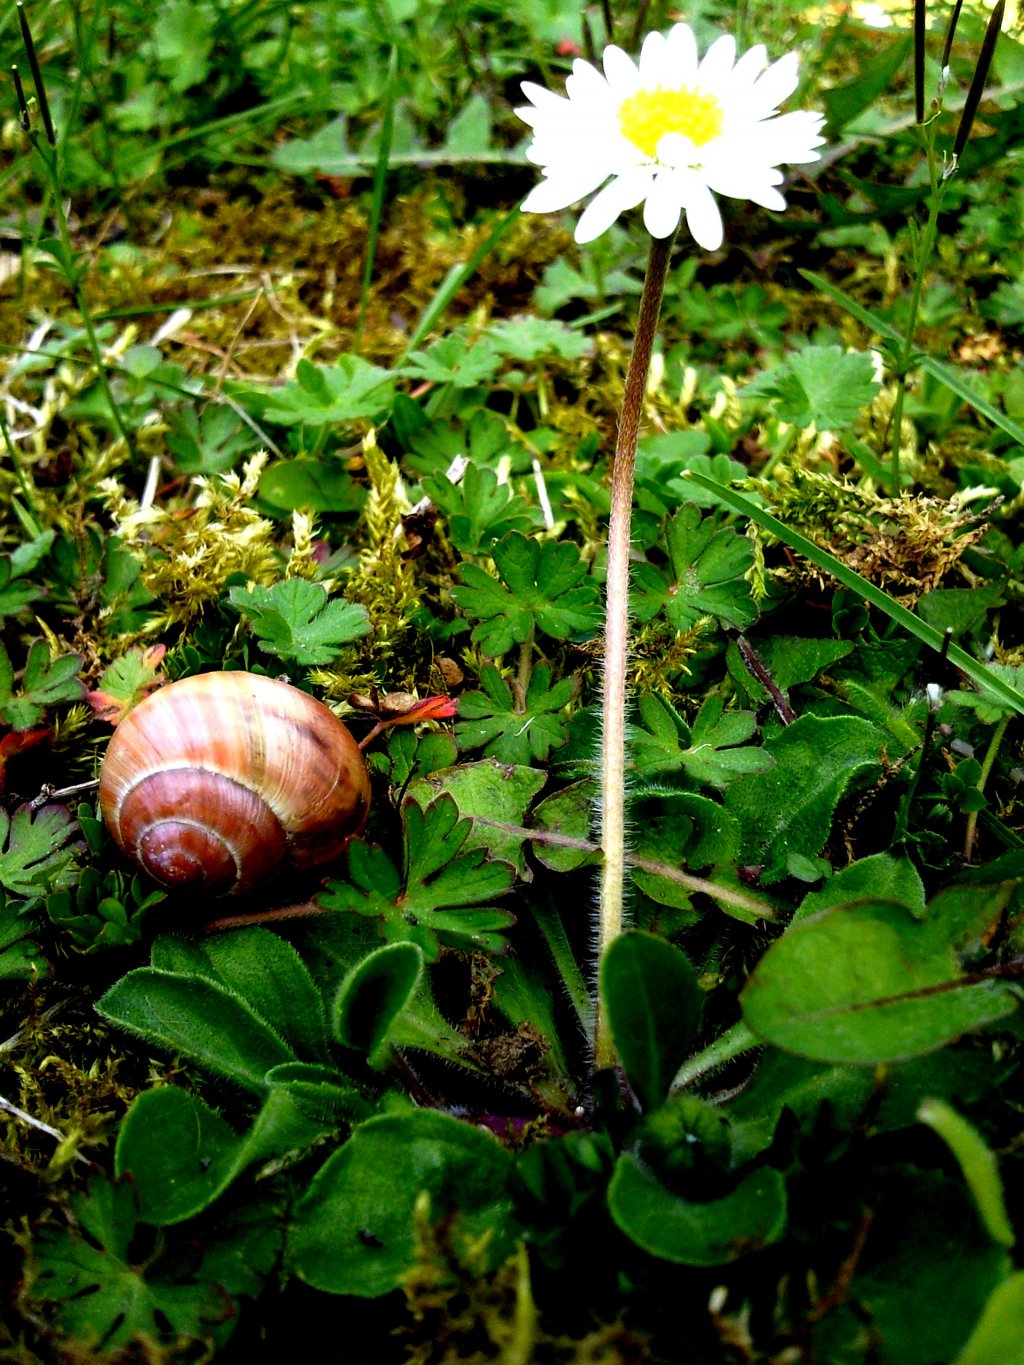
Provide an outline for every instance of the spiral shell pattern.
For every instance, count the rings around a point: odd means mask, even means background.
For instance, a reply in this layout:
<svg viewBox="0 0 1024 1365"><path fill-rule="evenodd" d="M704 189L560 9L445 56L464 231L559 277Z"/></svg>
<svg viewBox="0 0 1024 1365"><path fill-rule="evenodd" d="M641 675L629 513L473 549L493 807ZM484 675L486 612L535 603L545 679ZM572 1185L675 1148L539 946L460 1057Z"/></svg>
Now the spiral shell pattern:
<svg viewBox="0 0 1024 1365"><path fill-rule="evenodd" d="M315 868L333 861L364 824L369 807L369 782L363 758L349 731L327 707L291 685L245 672L202 674L173 683L142 701L122 719L111 740L100 773L100 809L111 834L128 857L166 887L210 894L243 894L287 869Z"/></svg>

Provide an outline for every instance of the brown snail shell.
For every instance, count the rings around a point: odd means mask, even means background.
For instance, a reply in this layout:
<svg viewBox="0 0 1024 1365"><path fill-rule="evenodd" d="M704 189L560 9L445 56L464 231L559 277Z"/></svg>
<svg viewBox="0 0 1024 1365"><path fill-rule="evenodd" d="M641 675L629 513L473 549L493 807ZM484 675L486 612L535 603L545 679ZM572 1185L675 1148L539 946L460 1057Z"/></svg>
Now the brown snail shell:
<svg viewBox="0 0 1024 1365"><path fill-rule="evenodd" d="M125 715L114 732L101 767L99 793L101 813L114 839L129 858L168 889L212 895L243 894L289 868L299 871L331 863L364 824L371 800L367 770L357 744L341 721L323 704L288 684L245 672L221 672L193 676L171 684L150 695Z"/></svg>

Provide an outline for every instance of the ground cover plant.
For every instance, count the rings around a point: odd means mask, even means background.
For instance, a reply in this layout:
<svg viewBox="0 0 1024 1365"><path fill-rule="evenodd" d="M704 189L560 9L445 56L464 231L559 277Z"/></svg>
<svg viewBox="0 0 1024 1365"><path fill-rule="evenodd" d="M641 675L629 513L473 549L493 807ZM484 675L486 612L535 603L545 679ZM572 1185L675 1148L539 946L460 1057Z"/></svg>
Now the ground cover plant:
<svg viewBox="0 0 1024 1365"><path fill-rule="evenodd" d="M282 5L273 0L102 1L4 10L0 254L0 1154L0 1358L17 1362L275 1360L308 1348L393 1362L774 1362L984 1365L1024 1360L1024 1279L1016 1264L1022 1173L1024 551L1022 47L1004 7L820 7L783 3L664 5ZM243 897L208 895L184 858L164 886L122 853L100 815L95 784L110 738L175 705L174 682L222 672L281 680L329 705L351 730L349 842L329 866L262 873ZM178 769L172 743L228 744L265 792L284 702L270 713L190 715L159 744L160 772ZM288 779L300 799L315 788L312 757Z"/></svg>

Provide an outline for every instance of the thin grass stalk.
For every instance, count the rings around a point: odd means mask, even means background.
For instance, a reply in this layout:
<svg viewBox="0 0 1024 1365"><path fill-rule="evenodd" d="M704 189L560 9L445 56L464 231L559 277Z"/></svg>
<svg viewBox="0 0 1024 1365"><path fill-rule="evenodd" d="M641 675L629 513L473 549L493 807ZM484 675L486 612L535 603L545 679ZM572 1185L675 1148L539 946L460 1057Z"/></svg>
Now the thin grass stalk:
<svg viewBox="0 0 1024 1365"><path fill-rule="evenodd" d="M374 171L370 222L362 275L359 307L355 331L355 347L357 352L361 350L362 337L369 300L382 219L384 213L387 179L393 135L397 87L398 57L397 47L391 46L386 84L384 116L381 131L380 145Z"/></svg>
<svg viewBox="0 0 1024 1365"><path fill-rule="evenodd" d="M612 477L611 514L608 538L604 663L603 720L599 838L603 851L599 907L598 960L623 929L626 856L625 821L626 751L626 678L629 624L629 568L634 468L648 375L674 235L652 239L631 357L625 382ZM595 1063L598 1070L614 1066L614 1048L607 1022L598 1003L595 1030Z"/></svg>
<svg viewBox="0 0 1024 1365"><path fill-rule="evenodd" d="M925 97L924 90L925 60L926 25L927 11L926 0L914 0L914 21L913 25L914 41L914 70L915 116L916 122L921 125L924 121Z"/></svg>

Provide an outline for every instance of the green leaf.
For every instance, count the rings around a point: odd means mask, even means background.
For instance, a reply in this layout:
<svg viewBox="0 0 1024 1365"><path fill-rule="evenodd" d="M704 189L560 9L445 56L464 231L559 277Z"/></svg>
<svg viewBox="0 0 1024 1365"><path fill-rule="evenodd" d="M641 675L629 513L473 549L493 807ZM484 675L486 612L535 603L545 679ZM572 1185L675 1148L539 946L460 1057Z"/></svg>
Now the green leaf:
<svg viewBox="0 0 1024 1365"><path fill-rule="evenodd" d="M274 656L303 665L325 665L335 659L342 646L368 633L370 628L366 609L362 605L329 600L323 586L292 577L268 588L254 584L246 587L232 587L229 592L229 604L251 623L263 649Z"/></svg>
<svg viewBox="0 0 1024 1365"><path fill-rule="evenodd" d="M793 858L815 859L827 839L836 805L850 786L878 772L886 737L869 722L853 716L818 717L805 714L764 745L764 752L774 758L774 767L734 783L726 792L725 805L743 828L743 862L762 866L761 883L771 885L793 871Z"/></svg>
<svg viewBox="0 0 1024 1365"><path fill-rule="evenodd" d="M402 376L432 383L450 385L460 389L473 388L491 378L500 367L500 357L492 344L485 336L474 341L460 333L454 333L440 338L424 351L413 351L396 373Z"/></svg>
<svg viewBox="0 0 1024 1365"><path fill-rule="evenodd" d="M307 967L294 947L269 929L253 926L228 934L214 935L201 942L187 945L187 969L180 956L186 945L166 936L153 943L151 966L169 971L188 972L215 982L239 997L297 1053L313 1059L323 1052L327 1037L326 1016L322 1000ZM169 956L176 950L179 955L177 964Z"/></svg>
<svg viewBox="0 0 1024 1365"><path fill-rule="evenodd" d="M180 93L205 81L209 73L209 60L214 44L215 17L208 5L188 0L169 0L156 14L152 32L154 46L161 69L170 82L172 90Z"/></svg>
<svg viewBox="0 0 1024 1365"><path fill-rule="evenodd" d="M340 986L332 1008L332 1031L335 1038L343 1045L368 1054L371 1065L386 1064L388 1047L394 1027L407 1007L420 981L423 971L423 953L415 943L395 942L377 949L352 968Z"/></svg>
<svg viewBox="0 0 1024 1365"><path fill-rule="evenodd" d="M808 892L790 922L794 924L841 903L851 903L861 900L892 900L904 905L918 918L923 918L925 911L925 888L917 870L908 858L879 853L853 862L830 877L819 890Z"/></svg>
<svg viewBox="0 0 1024 1365"><path fill-rule="evenodd" d="M1013 1247L1016 1239L1006 1208L1003 1187L996 1158L976 1128L946 1102L938 1099L927 1099L918 1108L918 1119L934 1130L946 1144L956 1159L973 1196L982 1222L994 1243L1007 1248Z"/></svg>
<svg viewBox="0 0 1024 1365"><path fill-rule="evenodd" d="M30 647L19 694L13 695L13 667L4 647L0 643L0 716L16 730L26 730L40 722L46 708L61 702L83 700L85 688L77 677L84 661L77 655L64 655L51 662L49 650L45 642L37 640Z"/></svg>
<svg viewBox="0 0 1024 1365"><path fill-rule="evenodd" d="M47 974L48 966L41 947L31 937L38 927L34 916L24 914L21 904L8 900L0 888L0 981L9 980L34 981Z"/></svg>
<svg viewBox="0 0 1024 1365"><path fill-rule="evenodd" d="M229 1080L259 1095L266 1091L265 1075L271 1067L297 1059L284 1042L239 996L213 981L142 967L126 974L100 998L95 1007L102 1017L154 1045L184 1055L202 1069Z"/></svg>
<svg viewBox="0 0 1024 1365"><path fill-rule="evenodd" d="M263 414L267 420L284 425L304 424L314 426L356 423L365 420L377 420L389 412L394 401L395 375L352 355L346 355L330 366L320 366L302 358L296 366L296 378L273 390Z"/></svg>
<svg viewBox="0 0 1024 1365"><path fill-rule="evenodd" d="M357 510L364 500L362 493L352 477L344 468L318 460L300 457L276 462L266 469L260 480L259 497L278 515L306 509L319 513L351 513Z"/></svg>
<svg viewBox="0 0 1024 1365"><path fill-rule="evenodd" d="M486 655L496 657L531 638L534 628L555 639L588 639L597 632L601 620L597 589L576 546L567 541L546 541L542 543L512 531L493 547L493 555L500 582L475 565L464 564L460 570L466 586L453 588L452 597L467 615L480 621L471 634Z"/></svg>
<svg viewBox="0 0 1024 1365"><path fill-rule="evenodd" d="M516 876L508 863L490 860L482 848L466 849L472 827L470 821L461 819L454 799L444 794L422 809L412 801L405 801L402 810L405 838L404 873L400 873L385 852L354 839L348 853L349 883L333 879L318 899L325 908L381 918L384 936L391 942L417 942L430 962L437 958L441 944L500 953L505 946L502 932L514 922L511 913L493 908L488 902L510 890Z"/></svg>
<svg viewBox="0 0 1024 1365"><path fill-rule="evenodd" d="M773 759L765 749L744 743L755 734L756 722L753 712L725 709L723 700L713 693L707 697L691 729L667 699L649 693L640 699L639 712L645 728L630 727L630 749L638 770L643 775L684 772L697 783L724 788L741 775L764 772L773 766Z"/></svg>
<svg viewBox="0 0 1024 1365"><path fill-rule="evenodd" d="M529 362L548 357L571 361L593 353L594 342L583 330L576 330L563 322L531 316L497 321L488 328L487 335L501 355L523 362Z"/></svg>
<svg viewBox="0 0 1024 1365"><path fill-rule="evenodd" d="M49 894L61 891L76 881L75 859L82 847L75 822L67 809L61 806L44 806L33 812L27 804L16 809L13 817L0 808L0 887L22 899L21 913L37 905Z"/></svg>
<svg viewBox="0 0 1024 1365"><path fill-rule="evenodd" d="M765 372L742 390L742 395L763 394L774 399L776 413L780 420L802 428L813 426L820 430L839 429L851 426L880 390L871 356L865 353L845 351L838 346L810 346L788 356L783 365Z"/></svg>
<svg viewBox="0 0 1024 1365"><path fill-rule="evenodd" d="M1024 1365L1024 1272L1018 1272L1010 1276L993 1290L968 1341L952 1365L994 1365Z"/></svg>
<svg viewBox="0 0 1024 1365"><path fill-rule="evenodd" d="M761 1168L746 1176L729 1195L703 1203L684 1199L671 1192L634 1153L626 1151L618 1159L608 1191L608 1208L615 1223L630 1240L652 1255L672 1263L697 1266L721 1266L777 1240L785 1230L787 1209L784 1180L778 1170Z"/></svg>
<svg viewBox="0 0 1024 1365"><path fill-rule="evenodd" d="M463 555L488 555L495 542L512 531L526 531L537 521L536 516L525 500L516 494L508 483L500 483L493 469L472 462L467 465L462 480L456 484L443 472L423 480L423 491L448 518L452 541Z"/></svg>
<svg viewBox="0 0 1024 1365"><path fill-rule="evenodd" d="M543 771L523 766L511 766L493 759L484 759L474 763L464 763L437 771L408 785L407 796L424 808L439 795L445 794L454 800L462 817L472 821L472 830L464 846L466 850L482 847L492 857L512 864L520 877L528 876L523 835L519 830L524 824L529 803L545 785L547 777ZM490 821L517 827L508 831L495 827Z"/></svg>
<svg viewBox="0 0 1024 1365"><path fill-rule="evenodd" d="M1013 1013L1017 1000L1008 986L992 979L973 983L962 976L952 946L956 926L917 921L908 909L892 902L868 902L837 906L797 925L770 947L749 978L741 996L744 1021L758 1036L791 1053L816 1060L863 1064L900 1060L936 1050L966 1033Z"/></svg>
<svg viewBox="0 0 1024 1365"><path fill-rule="evenodd" d="M674 1076L696 1037L703 1005L703 993L686 955L665 940L636 929L622 934L610 944L600 964L600 995L619 1061L644 1111L654 1109L664 1100Z"/></svg>
<svg viewBox="0 0 1024 1365"><path fill-rule="evenodd" d="M33 1234L30 1280L26 1293L38 1312L44 1312L80 1350L93 1359L106 1352L133 1350L139 1339L155 1343L166 1340L169 1332L179 1345L202 1343L211 1347L213 1329L233 1311L221 1288L151 1256L134 1259L131 1250L137 1224L135 1193L130 1180L111 1181L95 1176L85 1194L71 1195L69 1206L75 1230L49 1224Z"/></svg>
<svg viewBox="0 0 1024 1365"><path fill-rule="evenodd" d="M746 629L759 614L744 577L753 565L753 546L749 539L728 526L721 526L711 514L702 517L699 507L687 502L668 522L664 533L671 570L664 572L651 564L638 564L633 571L632 605L640 621L650 621L662 608L669 623L679 632L688 631L701 617L710 616L729 628Z"/></svg>
<svg viewBox="0 0 1024 1365"><path fill-rule="evenodd" d="M830 132L836 135L854 119L870 107L891 85L894 78L904 64L911 49L911 39L902 37L884 43L880 51L864 64L853 78L823 92L822 101L825 107Z"/></svg>
<svg viewBox="0 0 1024 1365"><path fill-rule="evenodd" d="M373 1110L337 1072L295 1064L274 1068L268 1095L250 1130L239 1136L223 1118L199 1098L170 1085L138 1094L122 1123L115 1151L116 1174L130 1174L137 1190L140 1214L146 1222L163 1227L183 1222L210 1207L249 1166L304 1148L338 1125L339 1106L323 1102L327 1084L349 1101L345 1116L365 1117ZM303 1072L316 1072L318 1104L297 1102L296 1089L303 1084Z"/></svg>
<svg viewBox="0 0 1024 1365"><path fill-rule="evenodd" d="M170 408L166 415L168 430L166 443L174 458L174 466L180 473L207 475L224 472L234 467L249 449L251 439L248 429L234 410L229 407L212 405L201 410L191 406Z"/></svg>
<svg viewBox="0 0 1024 1365"><path fill-rule="evenodd" d="M397 1288L416 1262L417 1218L421 1215L432 1224L447 1221L446 1245L477 1274L502 1264L513 1250L516 1232L509 1189L512 1157L487 1133L438 1111L421 1110L412 1114L374 1118L359 1127L346 1144L326 1161L295 1210L288 1237L288 1257L294 1272L310 1286L331 1293L376 1298Z"/></svg>
<svg viewBox="0 0 1024 1365"><path fill-rule="evenodd" d="M539 663L533 668L525 697L518 700L495 666L485 664L480 673L481 690L464 693L460 698L456 734L462 750L483 749L484 755L506 763L527 766L532 762L544 763L553 748L560 747L568 738L563 712L576 694L578 681L571 676L551 687L551 669L545 664Z"/></svg>

